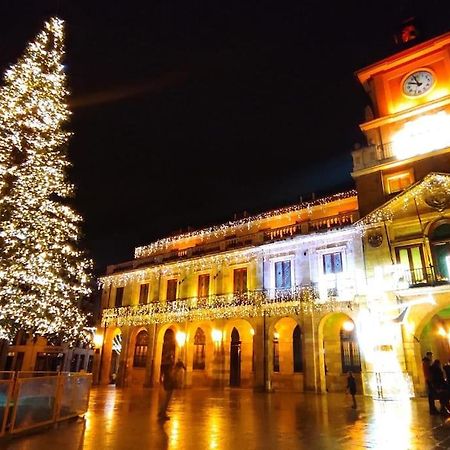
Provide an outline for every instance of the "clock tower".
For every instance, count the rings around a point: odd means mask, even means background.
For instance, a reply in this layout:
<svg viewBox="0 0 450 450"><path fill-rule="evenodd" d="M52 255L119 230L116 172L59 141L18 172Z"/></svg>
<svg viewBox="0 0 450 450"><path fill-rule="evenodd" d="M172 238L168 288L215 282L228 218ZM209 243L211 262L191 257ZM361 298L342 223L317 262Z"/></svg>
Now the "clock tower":
<svg viewBox="0 0 450 450"><path fill-rule="evenodd" d="M368 146L353 151L353 175L356 185L361 216L365 216L395 195L422 179L430 172L450 172L450 32L404 50L356 72L357 77L371 100L371 107L367 109L365 122L359 125L367 139Z"/></svg>

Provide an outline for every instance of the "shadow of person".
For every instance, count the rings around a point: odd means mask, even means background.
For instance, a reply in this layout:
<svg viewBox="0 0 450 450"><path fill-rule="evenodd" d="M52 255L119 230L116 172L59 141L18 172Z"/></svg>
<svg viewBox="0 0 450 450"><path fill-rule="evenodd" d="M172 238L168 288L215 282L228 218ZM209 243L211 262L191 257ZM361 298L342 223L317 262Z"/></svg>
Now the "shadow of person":
<svg viewBox="0 0 450 450"><path fill-rule="evenodd" d="M158 427L159 433L158 440L160 445L157 447L163 450L167 450L169 445L169 437L167 433L166 428L168 422L164 421L158 421Z"/></svg>

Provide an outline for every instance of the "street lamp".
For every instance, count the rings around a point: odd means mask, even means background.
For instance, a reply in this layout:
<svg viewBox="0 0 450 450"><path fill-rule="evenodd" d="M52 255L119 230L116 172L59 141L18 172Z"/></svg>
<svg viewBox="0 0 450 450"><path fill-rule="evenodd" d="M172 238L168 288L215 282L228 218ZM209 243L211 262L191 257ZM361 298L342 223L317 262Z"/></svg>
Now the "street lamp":
<svg viewBox="0 0 450 450"><path fill-rule="evenodd" d="M353 322L348 320L343 323L343 329L348 332L350 332L354 330L355 326Z"/></svg>
<svg viewBox="0 0 450 450"><path fill-rule="evenodd" d="M221 331L217 329L213 329L212 332L212 338L213 342L218 343L222 340L222 331Z"/></svg>
<svg viewBox="0 0 450 450"><path fill-rule="evenodd" d="M103 335L104 334L96 333L95 334L93 340L94 345L96 349L98 349L102 347L104 338Z"/></svg>
<svg viewBox="0 0 450 450"><path fill-rule="evenodd" d="M184 346L186 342L186 333L181 331L178 331L176 334L176 340L178 344L181 348L184 347Z"/></svg>

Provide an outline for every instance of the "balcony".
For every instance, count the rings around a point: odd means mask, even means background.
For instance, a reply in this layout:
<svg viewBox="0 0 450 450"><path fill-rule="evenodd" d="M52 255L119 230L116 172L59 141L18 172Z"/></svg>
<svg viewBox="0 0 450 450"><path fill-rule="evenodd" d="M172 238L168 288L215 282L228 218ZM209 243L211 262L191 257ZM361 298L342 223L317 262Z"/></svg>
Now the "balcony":
<svg viewBox="0 0 450 450"><path fill-rule="evenodd" d="M387 143L385 144L371 145L366 147L355 150L352 152L353 162L353 171L357 171L372 167L380 164L388 162L394 159L395 157L392 150L392 143Z"/></svg>
<svg viewBox="0 0 450 450"><path fill-rule="evenodd" d="M426 286L433 286L449 284L449 279L438 274L433 266L427 266L422 268L412 269L408 269L404 271L403 275L398 282L407 284L411 288Z"/></svg>
<svg viewBox="0 0 450 450"><path fill-rule="evenodd" d="M314 311L329 311L347 309L353 300L340 301L335 298L320 299L318 289L313 285L302 285L286 290L257 290L240 293L221 294L204 297L195 297L180 299L170 302L156 302L148 304L105 309L102 315L102 326L122 326L127 325L134 326L155 323L177 323L187 321L195 321L245 317L297 315Z"/></svg>

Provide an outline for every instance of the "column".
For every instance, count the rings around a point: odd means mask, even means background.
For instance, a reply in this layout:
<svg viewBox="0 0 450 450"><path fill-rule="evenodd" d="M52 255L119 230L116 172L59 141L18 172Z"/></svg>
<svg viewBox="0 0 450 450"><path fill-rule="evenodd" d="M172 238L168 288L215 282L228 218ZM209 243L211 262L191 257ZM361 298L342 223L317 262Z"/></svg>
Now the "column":
<svg viewBox="0 0 450 450"><path fill-rule="evenodd" d="M314 313L308 313L304 318L302 326L303 342L303 355L305 364L303 368L304 372L304 387L305 391L313 391L319 393L326 393L326 388L324 364L323 342L319 341L319 334L318 332L319 320L315 320Z"/></svg>
<svg viewBox="0 0 450 450"><path fill-rule="evenodd" d="M128 375L130 364L129 357L130 347L131 330L130 326L124 326L122 329L122 345L121 352L119 358L119 365L117 374L116 385L118 387L126 387L128 384Z"/></svg>
<svg viewBox="0 0 450 450"><path fill-rule="evenodd" d="M149 343L145 370L144 381L144 387L154 387L155 360L154 359L155 357L157 333L157 324L152 324L147 327L147 331L149 335Z"/></svg>

